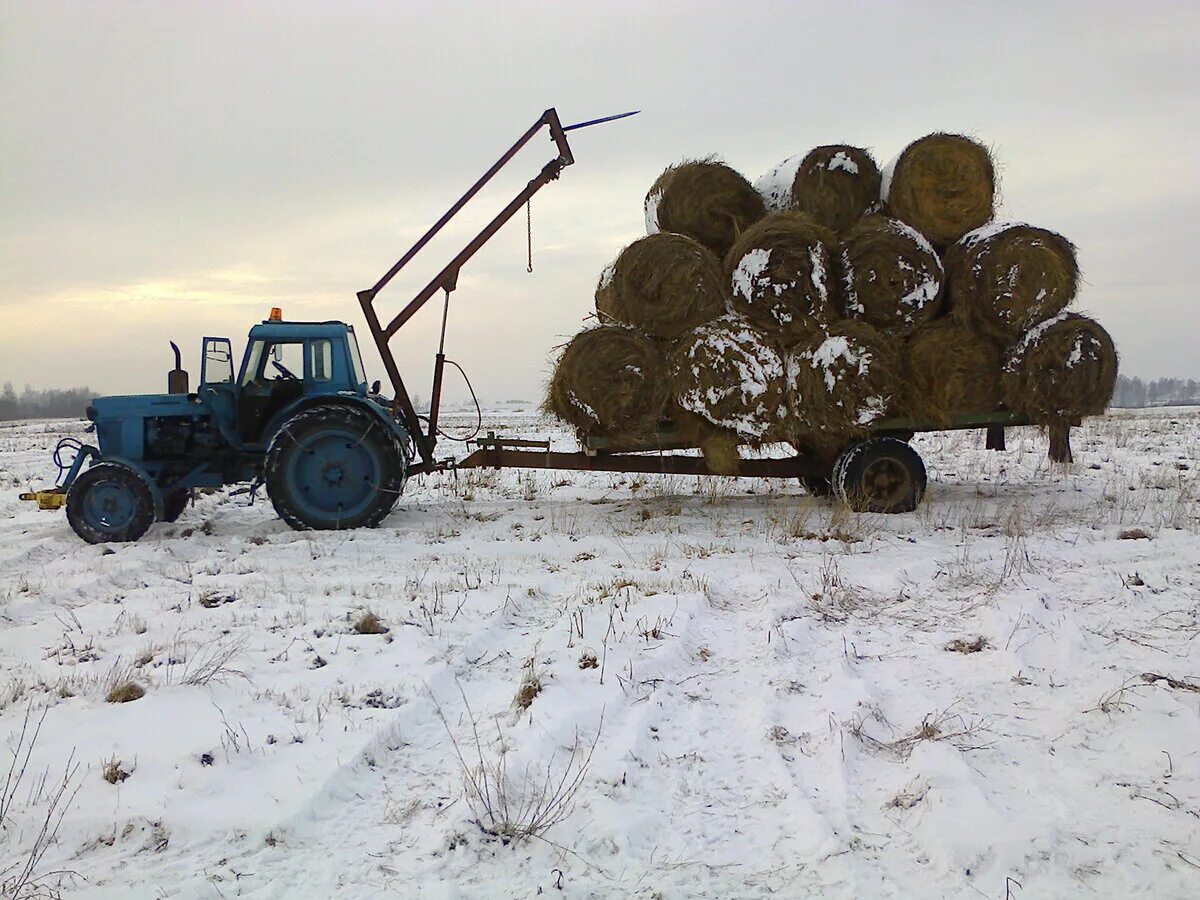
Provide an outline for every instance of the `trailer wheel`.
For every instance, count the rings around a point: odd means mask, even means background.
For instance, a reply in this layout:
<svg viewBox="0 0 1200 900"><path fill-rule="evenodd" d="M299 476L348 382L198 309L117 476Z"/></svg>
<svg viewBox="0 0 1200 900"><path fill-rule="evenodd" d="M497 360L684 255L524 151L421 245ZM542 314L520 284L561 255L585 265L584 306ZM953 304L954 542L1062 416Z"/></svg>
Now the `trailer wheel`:
<svg viewBox="0 0 1200 900"><path fill-rule="evenodd" d="M129 542L138 540L155 520L154 500L149 487L135 471L123 464L112 462L101 462L93 465L74 479L67 493L66 512L68 521L75 532L87 543Z"/></svg>
<svg viewBox="0 0 1200 900"><path fill-rule="evenodd" d="M176 521L185 510L193 494L190 489L180 488L165 494L163 498L163 512L162 521L170 523Z"/></svg>
<svg viewBox="0 0 1200 900"><path fill-rule="evenodd" d="M918 453L904 441L890 437L869 439L851 446L840 455L834 468L832 481L838 499L854 510L860 512L895 513L911 512L918 506L924 494L927 482L926 469Z"/></svg>
<svg viewBox="0 0 1200 900"><path fill-rule="evenodd" d="M287 421L272 439L264 463L264 479L269 497L279 516L294 529L332 530L375 526L392 510L400 494L406 475L406 455L397 438L371 414L343 405L326 405L302 411Z"/></svg>

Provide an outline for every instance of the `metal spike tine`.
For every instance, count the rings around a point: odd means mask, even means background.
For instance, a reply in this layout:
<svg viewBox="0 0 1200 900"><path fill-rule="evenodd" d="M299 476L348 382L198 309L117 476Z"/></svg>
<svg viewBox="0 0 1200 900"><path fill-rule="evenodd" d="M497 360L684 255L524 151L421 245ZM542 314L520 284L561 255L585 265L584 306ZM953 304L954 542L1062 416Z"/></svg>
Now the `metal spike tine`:
<svg viewBox="0 0 1200 900"><path fill-rule="evenodd" d="M582 122L563 127L564 132L570 131L586 127L629 117L640 113L640 109L623 113L595 119Z"/></svg>

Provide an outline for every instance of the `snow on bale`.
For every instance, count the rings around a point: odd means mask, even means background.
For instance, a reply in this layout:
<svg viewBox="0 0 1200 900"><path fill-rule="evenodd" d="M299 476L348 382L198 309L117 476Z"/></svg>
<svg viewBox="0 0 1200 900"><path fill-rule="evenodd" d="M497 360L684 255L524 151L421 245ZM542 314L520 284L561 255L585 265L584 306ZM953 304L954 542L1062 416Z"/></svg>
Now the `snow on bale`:
<svg viewBox="0 0 1200 900"><path fill-rule="evenodd" d="M995 173L990 153L981 143L962 135L934 133L912 142L885 170L881 180L881 198L890 213L920 231L937 247L945 247L960 239L964 234L985 224L992 218L994 209Z"/></svg>
<svg viewBox="0 0 1200 900"><path fill-rule="evenodd" d="M940 320L921 327L908 338L903 352L907 380L901 405L905 414L933 424L947 425L955 415L992 412L1002 404L1001 377L1004 359L1001 347L986 336L952 320Z"/></svg>
<svg viewBox="0 0 1200 900"><path fill-rule="evenodd" d="M1063 311L1076 295L1080 276L1074 244L1055 232L1020 223L994 223L970 232L951 248L946 257L952 314L960 321L1009 343L1031 326Z"/></svg>
<svg viewBox="0 0 1200 900"><path fill-rule="evenodd" d="M764 216L766 211L762 197L744 177L727 165L714 158L684 162L667 168L654 182L645 198L646 233L676 232L693 238L722 257L741 233Z"/></svg>
<svg viewBox="0 0 1200 900"><path fill-rule="evenodd" d="M742 234L726 256L725 266L730 278L730 308L784 345L791 346L817 328L836 318L834 259L835 240L831 232L817 225L806 215L794 212L781 212L770 215Z"/></svg>
<svg viewBox="0 0 1200 900"><path fill-rule="evenodd" d="M655 337L674 338L722 314L725 310L725 283L721 263L713 253L698 242L684 235L662 232L639 239L626 247L602 274L595 295L596 307L601 320L627 324Z"/></svg>
<svg viewBox="0 0 1200 900"><path fill-rule="evenodd" d="M741 317L727 315L696 329L679 341L671 357L671 366L674 400L681 408L752 443L758 443L782 436L787 417L784 361L769 338Z"/></svg>
<svg viewBox="0 0 1200 900"><path fill-rule="evenodd" d="M818 224L839 234L845 231L878 203L881 175L876 163L867 150L847 145L826 145L814 149L802 157L797 155L780 163L758 180L755 185L770 211L795 210L806 213Z"/></svg>
<svg viewBox="0 0 1200 900"><path fill-rule="evenodd" d="M846 317L861 320L875 327L893 332L905 332L934 318L940 310L945 277L941 261L931 245L919 232L899 220L880 216L869 216L863 219L846 234L841 244L842 311Z"/></svg>
<svg viewBox="0 0 1200 900"><path fill-rule="evenodd" d="M843 320L814 335L806 342L792 351L787 362L787 383L793 425L803 436L805 432L830 435L851 435L863 433L894 410L898 393L903 389L902 362L896 342L862 321Z"/></svg>
<svg viewBox="0 0 1200 900"><path fill-rule="evenodd" d="M1103 414L1115 389L1118 359L1112 339L1105 329L1092 319L1078 314L1064 312L1030 328L1013 348L1004 370L1002 382L1005 402L1010 409L1028 416L1033 422L1044 425L1065 425L1084 416Z"/></svg>
<svg viewBox="0 0 1200 900"><path fill-rule="evenodd" d="M575 427L581 435L600 434L616 437L649 435L654 432L667 407L670 391L666 354L659 343L630 329L612 325L603 325L580 332L567 344L557 362L550 381L545 405L548 410Z"/></svg>

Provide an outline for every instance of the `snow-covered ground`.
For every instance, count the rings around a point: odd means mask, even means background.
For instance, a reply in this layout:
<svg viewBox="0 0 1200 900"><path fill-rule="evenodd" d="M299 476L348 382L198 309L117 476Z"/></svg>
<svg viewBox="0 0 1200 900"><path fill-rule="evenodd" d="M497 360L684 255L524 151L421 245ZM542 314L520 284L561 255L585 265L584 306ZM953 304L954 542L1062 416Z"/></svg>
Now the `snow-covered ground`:
<svg viewBox="0 0 1200 900"><path fill-rule="evenodd" d="M980 433L925 435L915 440L932 473L928 497L916 514L890 517L847 514L785 482L476 470L416 480L380 529L337 533L290 532L268 505L224 492L203 496L175 525L156 525L137 545L86 546L58 512L39 512L16 495L50 476L49 448L77 423L0 425L0 785L5 786L0 871L24 865L50 810L65 814L36 869L71 897L658 897L1007 898L1200 897L1200 409L1115 413L1074 432L1075 466L1052 467L1036 430L1009 431L1009 453L985 452ZM513 411L491 415L484 427L571 442L547 420ZM131 680L146 690L140 700L105 703L108 690ZM366 610L382 619L386 633L358 634L353 626ZM506 840L540 815L551 824L537 836ZM488 799L465 788L465 770Z"/></svg>

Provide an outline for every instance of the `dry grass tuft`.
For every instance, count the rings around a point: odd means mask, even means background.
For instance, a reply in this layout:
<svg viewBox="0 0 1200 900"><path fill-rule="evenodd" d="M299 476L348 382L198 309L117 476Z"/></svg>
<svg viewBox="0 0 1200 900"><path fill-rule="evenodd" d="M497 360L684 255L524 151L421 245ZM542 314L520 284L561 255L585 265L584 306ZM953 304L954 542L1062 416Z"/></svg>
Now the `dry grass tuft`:
<svg viewBox="0 0 1200 900"><path fill-rule="evenodd" d="M531 706L534 700L542 692L542 684L534 666L530 661L514 698L513 704L522 710L527 709ZM596 657L592 655L593 665ZM581 668L584 667L581 660Z"/></svg>
<svg viewBox="0 0 1200 900"><path fill-rule="evenodd" d="M145 688L133 681L127 681L112 687L106 696L105 700L109 703L125 703L141 699L146 693Z"/></svg>
<svg viewBox="0 0 1200 900"><path fill-rule="evenodd" d="M971 639L956 638L946 643L944 646L945 651L967 654L971 654L980 652L989 646L987 640L982 636L977 636Z"/></svg>
<svg viewBox="0 0 1200 900"><path fill-rule="evenodd" d="M367 635L376 635L388 633L389 629L381 619L373 612L368 610L360 615L358 619L354 622L353 628L356 633Z"/></svg>
<svg viewBox="0 0 1200 900"><path fill-rule="evenodd" d="M115 757L115 756L106 761L102 762L101 774L104 780L110 784L116 784L124 782L132 774L131 770L126 770L123 766L123 762Z"/></svg>
<svg viewBox="0 0 1200 900"><path fill-rule="evenodd" d="M1119 540L1151 540L1152 536L1147 532L1140 528L1121 530L1118 536Z"/></svg>

